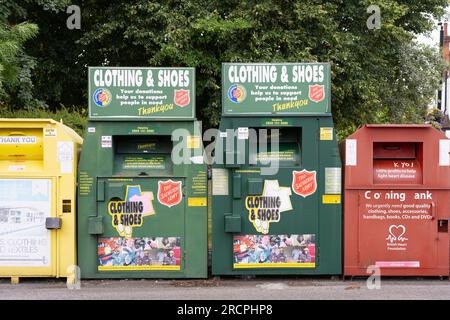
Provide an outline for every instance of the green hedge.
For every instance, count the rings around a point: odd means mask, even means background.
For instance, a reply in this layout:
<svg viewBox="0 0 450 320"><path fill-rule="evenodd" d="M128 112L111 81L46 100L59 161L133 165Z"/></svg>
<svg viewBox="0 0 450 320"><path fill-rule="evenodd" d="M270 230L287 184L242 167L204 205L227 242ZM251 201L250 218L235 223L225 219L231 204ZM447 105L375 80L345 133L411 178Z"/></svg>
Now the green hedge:
<svg viewBox="0 0 450 320"><path fill-rule="evenodd" d="M60 110L53 112L49 110L45 109L18 110L14 111L9 110L6 108L0 108L0 118L50 118L58 121L62 120L64 124L72 128L82 137L87 123L87 110L84 108L77 108L75 107L70 110L63 106Z"/></svg>

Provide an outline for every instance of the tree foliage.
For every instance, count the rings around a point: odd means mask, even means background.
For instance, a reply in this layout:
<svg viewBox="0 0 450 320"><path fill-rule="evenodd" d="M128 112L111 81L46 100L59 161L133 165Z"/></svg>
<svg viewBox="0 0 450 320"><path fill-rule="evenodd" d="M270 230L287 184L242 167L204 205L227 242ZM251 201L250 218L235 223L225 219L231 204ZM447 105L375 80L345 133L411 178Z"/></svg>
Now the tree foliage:
<svg viewBox="0 0 450 320"><path fill-rule="evenodd" d="M99 0L71 1L80 6L82 15L82 30L68 30L65 25L64 1L7 0L22 8L22 14L12 14L15 21L25 18L38 24L41 30L39 36L27 43L26 52L38 60L32 74L34 96L54 107L62 103L68 105L87 105L86 65L137 66L194 66L197 71L197 115L208 127L217 125L220 117L221 101L221 62L332 62L332 107L335 121L341 135L351 132L359 125L369 122L423 122L427 107L434 95L444 65L437 50L415 44L415 34L431 31L433 20L441 17L447 4L445 0L408 1L404 0L334 0L330 1L308 0L180 0L155 1L139 0L119 1ZM366 9L374 3L381 9L381 29L367 29L366 22L370 15Z"/></svg>
<svg viewBox="0 0 450 320"><path fill-rule="evenodd" d="M36 35L38 31L37 25L32 23L24 22L12 26L0 20L0 105L4 105L10 101L11 95L15 94L20 98L26 100L31 98L31 89L30 72L34 65L34 60L23 52L23 48L24 42Z"/></svg>

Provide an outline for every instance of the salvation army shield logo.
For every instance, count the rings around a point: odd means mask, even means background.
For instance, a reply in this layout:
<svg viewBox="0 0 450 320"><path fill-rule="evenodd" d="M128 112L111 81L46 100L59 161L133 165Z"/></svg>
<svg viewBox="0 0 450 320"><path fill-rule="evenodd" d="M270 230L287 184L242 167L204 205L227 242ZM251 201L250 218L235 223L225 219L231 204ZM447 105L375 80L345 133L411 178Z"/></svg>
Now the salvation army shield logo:
<svg viewBox="0 0 450 320"><path fill-rule="evenodd" d="M175 182L169 179L165 181L158 181L158 189L157 198L160 203L170 208L171 207L176 205L180 203L182 199L182 182L180 181Z"/></svg>
<svg viewBox="0 0 450 320"><path fill-rule="evenodd" d="M292 188L295 193L305 198L306 197L315 193L317 189L316 171L309 171L304 169L301 171L293 171L293 175Z"/></svg>
<svg viewBox="0 0 450 320"><path fill-rule="evenodd" d="M309 99L312 101L317 103L322 101L325 98L324 85L309 85Z"/></svg>
<svg viewBox="0 0 450 320"><path fill-rule="evenodd" d="M180 107L184 107L188 105L190 102L190 90L185 90L179 89L181 90L174 90L174 104Z"/></svg>

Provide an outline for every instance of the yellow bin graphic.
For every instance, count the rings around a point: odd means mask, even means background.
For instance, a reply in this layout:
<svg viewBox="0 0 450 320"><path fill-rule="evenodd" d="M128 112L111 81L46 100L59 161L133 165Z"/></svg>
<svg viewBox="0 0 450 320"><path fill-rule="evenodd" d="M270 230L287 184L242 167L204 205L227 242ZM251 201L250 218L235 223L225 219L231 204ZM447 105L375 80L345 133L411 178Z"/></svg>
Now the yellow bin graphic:
<svg viewBox="0 0 450 320"><path fill-rule="evenodd" d="M76 260L76 174L79 148L81 148L82 140L72 129L51 119L0 119L0 277L7 277L16 283L20 277L67 277L69 281L74 279Z"/></svg>

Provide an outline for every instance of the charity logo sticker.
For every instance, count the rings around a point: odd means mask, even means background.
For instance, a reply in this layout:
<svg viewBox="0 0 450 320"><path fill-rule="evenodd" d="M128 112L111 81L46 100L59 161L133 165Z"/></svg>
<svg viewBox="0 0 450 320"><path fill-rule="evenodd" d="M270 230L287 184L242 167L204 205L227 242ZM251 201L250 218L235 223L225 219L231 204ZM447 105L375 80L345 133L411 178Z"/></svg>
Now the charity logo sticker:
<svg viewBox="0 0 450 320"><path fill-rule="evenodd" d="M190 90L183 90L179 89L181 90L174 90L174 104L180 107L184 107L190 104Z"/></svg>
<svg viewBox="0 0 450 320"><path fill-rule="evenodd" d="M394 224L389 226L388 230L388 234L385 240L387 241L386 246L388 251L406 251L407 249L408 243L408 238L405 236L407 231L405 226L403 225L394 225Z"/></svg>
<svg viewBox="0 0 450 320"><path fill-rule="evenodd" d="M309 85L309 99L312 101L317 103L322 101L325 97L324 85Z"/></svg>
<svg viewBox="0 0 450 320"><path fill-rule="evenodd" d="M93 95L93 100L95 104L99 107L105 107L109 105L112 100L112 96L110 91L107 89L103 88L99 88L97 89L96 89Z"/></svg>
<svg viewBox="0 0 450 320"><path fill-rule="evenodd" d="M391 225L389 228L389 234L386 239L387 240L391 243L398 242L403 242L408 240L408 238L404 237L404 236L406 232L406 227L403 225Z"/></svg>
<svg viewBox="0 0 450 320"><path fill-rule="evenodd" d="M293 209L290 198L291 194L291 189L288 187L280 187L278 180L265 180L264 185L263 192L261 195L253 196L246 196L245 203L246 208L249 212L249 219L257 231L264 234L268 234L271 222L280 222L280 215L282 212L289 211Z"/></svg>
<svg viewBox="0 0 450 320"><path fill-rule="evenodd" d="M232 84L228 90L227 95L227 96L229 100L235 103L240 103L244 101L246 97L246 91L244 87L240 85L236 84L233 85Z"/></svg>
<svg viewBox="0 0 450 320"><path fill-rule="evenodd" d="M154 215L155 211L152 202L154 198L153 192L142 192L140 185L128 185L126 191L125 200L110 200L108 203L108 211L112 218L112 225L121 237L132 238L133 227L138 227L142 226L144 217Z"/></svg>
<svg viewBox="0 0 450 320"><path fill-rule="evenodd" d="M296 194L301 196L305 198L306 197L315 193L317 189L316 171L309 171L304 169L301 171L293 171L292 189Z"/></svg>
<svg viewBox="0 0 450 320"><path fill-rule="evenodd" d="M157 196L158 200L161 204L166 206L170 208L171 207L176 205L180 203L182 199L182 181L173 181L169 179L165 181L158 181L158 191Z"/></svg>

